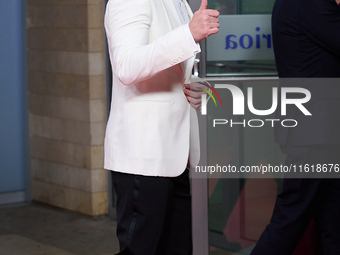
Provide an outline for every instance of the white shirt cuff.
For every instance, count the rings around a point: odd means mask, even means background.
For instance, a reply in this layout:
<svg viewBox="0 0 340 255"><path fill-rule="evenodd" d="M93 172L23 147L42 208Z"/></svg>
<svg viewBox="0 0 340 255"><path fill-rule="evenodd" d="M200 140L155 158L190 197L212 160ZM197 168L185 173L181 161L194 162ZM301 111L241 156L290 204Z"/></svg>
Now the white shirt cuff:
<svg viewBox="0 0 340 255"><path fill-rule="evenodd" d="M201 52L201 49L199 43L196 43L191 33L189 28L189 24L185 24L184 26L185 32L186 34L192 49L193 49L194 53L196 54Z"/></svg>

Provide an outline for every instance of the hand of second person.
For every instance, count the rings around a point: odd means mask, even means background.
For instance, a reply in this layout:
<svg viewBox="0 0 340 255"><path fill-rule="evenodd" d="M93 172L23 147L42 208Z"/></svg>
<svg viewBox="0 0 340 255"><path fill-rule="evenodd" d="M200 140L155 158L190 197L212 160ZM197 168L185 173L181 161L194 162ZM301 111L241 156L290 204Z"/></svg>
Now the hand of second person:
<svg viewBox="0 0 340 255"><path fill-rule="evenodd" d="M207 9L207 0L202 0L202 2L200 8L197 12L195 12L191 21L189 24L189 28L193 37L196 42L198 42L203 39L204 39L213 34L216 34L219 30L219 21L217 17L219 16L219 12L217 10Z"/></svg>
<svg viewBox="0 0 340 255"><path fill-rule="evenodd" d="M209 90L209 88L202 83L200 82L196 82L189 84L185 84L183 90L189 103L193 108L198 109L201 107L201 98L202 94L206 94L206 92L199 88L202 88L206 90Z"/></svg>

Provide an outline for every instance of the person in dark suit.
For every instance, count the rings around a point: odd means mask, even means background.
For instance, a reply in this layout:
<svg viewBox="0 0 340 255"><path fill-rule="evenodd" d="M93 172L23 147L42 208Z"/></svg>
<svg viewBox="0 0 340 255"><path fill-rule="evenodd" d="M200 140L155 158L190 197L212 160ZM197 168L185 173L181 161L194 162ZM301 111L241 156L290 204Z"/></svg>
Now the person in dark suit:
<svg viewBox="0 0 340 255"><path fill-rule="evenodd" d="M281 87L303 87L309 90L311 94L311 99L304 106L313 116L305 116L295 105L289 105L286 116L280 116L280 109L278 109L277 117L283 119L295 119L299 124L295 127L288 128L277 125L274 130L276 142L280 144L281 150L288 155L285 164L299 166L325 165L329 168L331 164L340 164L340 82L340 61L340 13L339 2L332 0L276 0L272 15L272 27L274 51ZM286 175L283 184L282 192L278 195L270 223L262 234L251 255L287 255L292 254L312 218L314 218L322 245L322 254L329 255L340 254L340 181L336 178L303 178L307 176ZM290 95L294 97L299 95Z"/></svg>

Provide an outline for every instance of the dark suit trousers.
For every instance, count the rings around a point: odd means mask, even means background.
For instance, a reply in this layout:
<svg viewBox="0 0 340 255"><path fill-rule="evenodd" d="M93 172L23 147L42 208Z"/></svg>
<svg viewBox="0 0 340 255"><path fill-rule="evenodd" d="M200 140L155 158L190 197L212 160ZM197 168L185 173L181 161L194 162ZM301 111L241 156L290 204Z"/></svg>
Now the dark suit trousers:
<svg viewBox="0 0 340 255"><path fill-rule="evenodd" d="M266 228L252 252L251 255L291 255L305 231L312 218L314 218L317 226L317 230L320 235L322 246L322 254L327 255L340 254L340 179L315 179L293 178L284 178L282 192L278 195L270 223ZM289 145L281 147L283 152L287 154L286 165L294 164L298 165L302 164L333 163L340 164L340 146L336 145L294 146Z"/></svg>
<svg viewBox="0 0 340 255"><path fill-rule="evenodd" d="M117 196L117 235L120 245L120 250L119 255L192 255L191 205L190 184L188 175L189 171L187 169L183 174L177 177L154 177L112 172L112 177Z"/></svg>

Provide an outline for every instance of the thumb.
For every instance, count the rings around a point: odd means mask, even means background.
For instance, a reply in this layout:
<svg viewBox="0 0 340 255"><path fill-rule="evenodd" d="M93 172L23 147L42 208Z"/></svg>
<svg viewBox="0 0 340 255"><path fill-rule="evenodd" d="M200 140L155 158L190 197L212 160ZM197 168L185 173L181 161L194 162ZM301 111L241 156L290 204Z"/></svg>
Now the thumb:
<svg viewBox="0 0 340 255"><path fill-rule="evenodd" d="M203 10L207 9L208 2L206 1L208 0L202 0L201 5L199 9L199 10Z"/></svg>

